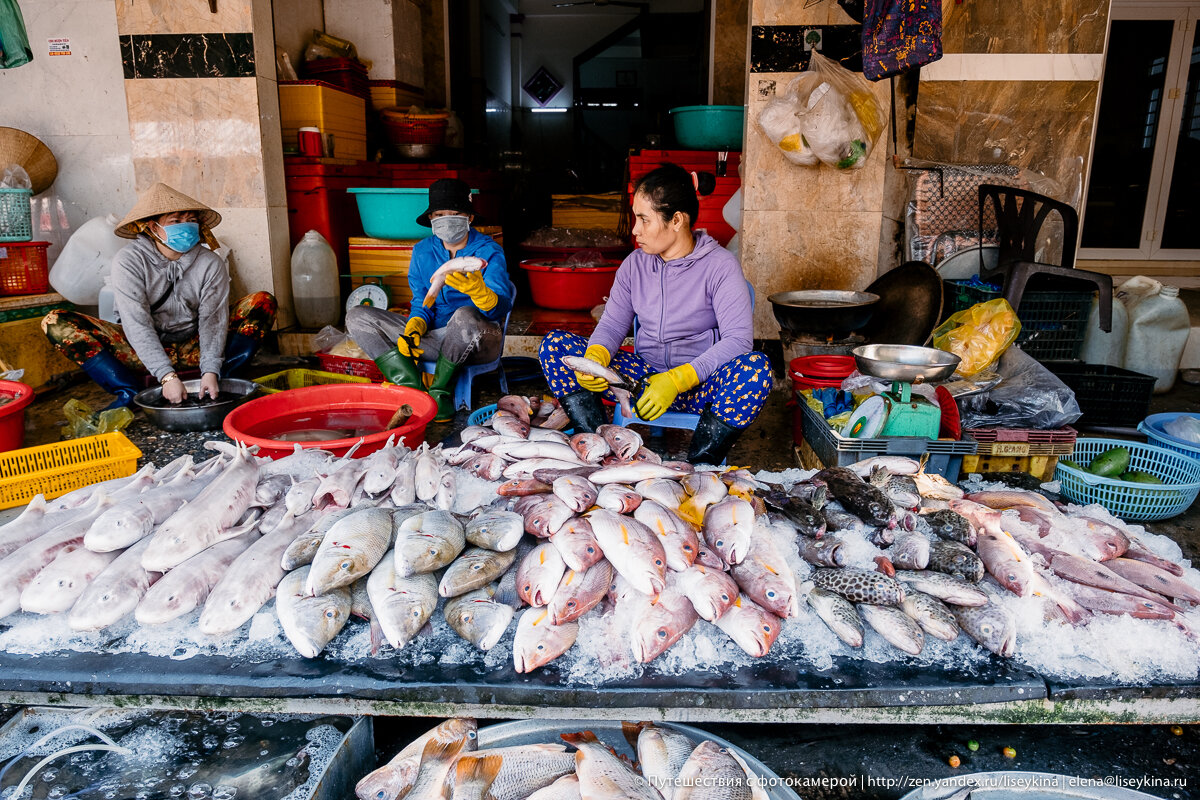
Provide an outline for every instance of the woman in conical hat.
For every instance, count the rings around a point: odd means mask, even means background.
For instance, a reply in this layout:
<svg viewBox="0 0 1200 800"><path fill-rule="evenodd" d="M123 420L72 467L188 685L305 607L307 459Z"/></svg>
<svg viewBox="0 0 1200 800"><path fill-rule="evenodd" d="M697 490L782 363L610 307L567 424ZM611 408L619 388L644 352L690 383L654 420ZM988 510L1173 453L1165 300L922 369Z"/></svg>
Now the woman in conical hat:
<svg viewBox="0 0 1200 800"><path fill-rule="evenodd" d="M270 293L258 292L241 299L229 310L230 278L227 265L211 248L217 247L212 232L222 217L208 206L162 183L156 183L145 192L114 232L133 241L114 256L110 280L120 325L72 311L53 311L42 320L42 329L58 350L81 366L98 385L117 396L110 408L129 405L144 383L139 373L149 373L162 384L164 397L176 404L188 396L177 370L198 368L202 374L200 396L217 396L219 377L228 376L250 359L275 321L276 301Z"/></svg>

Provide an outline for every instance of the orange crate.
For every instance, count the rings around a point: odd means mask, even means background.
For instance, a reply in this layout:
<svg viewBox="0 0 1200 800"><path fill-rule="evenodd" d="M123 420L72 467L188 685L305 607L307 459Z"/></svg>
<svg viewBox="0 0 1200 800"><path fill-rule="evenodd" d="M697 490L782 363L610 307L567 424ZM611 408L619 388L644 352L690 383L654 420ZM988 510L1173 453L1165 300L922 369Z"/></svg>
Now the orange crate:
<svg viewBox="0 0 1200 800"><path fill-rule="evenodd" d="M18 243L0 243L0 295L16 295L41 294L49 291L47 254L49 242L22 242Z"/></svg>

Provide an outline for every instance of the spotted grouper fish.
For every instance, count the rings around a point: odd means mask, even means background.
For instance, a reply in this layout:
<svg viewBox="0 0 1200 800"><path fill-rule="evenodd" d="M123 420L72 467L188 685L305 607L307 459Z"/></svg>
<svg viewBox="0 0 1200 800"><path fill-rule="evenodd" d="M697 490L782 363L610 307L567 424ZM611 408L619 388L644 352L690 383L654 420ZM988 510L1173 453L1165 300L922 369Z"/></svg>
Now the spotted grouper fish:
<svg viewBox="0 0 1200 800"><path fill-rule="evenodd" d="M897 605L903 601L905 592L901 584L894 579L880 573L852 567L837 569L815 569L812 579L816 586L836 593L855 603L875 605Z"/></svg>

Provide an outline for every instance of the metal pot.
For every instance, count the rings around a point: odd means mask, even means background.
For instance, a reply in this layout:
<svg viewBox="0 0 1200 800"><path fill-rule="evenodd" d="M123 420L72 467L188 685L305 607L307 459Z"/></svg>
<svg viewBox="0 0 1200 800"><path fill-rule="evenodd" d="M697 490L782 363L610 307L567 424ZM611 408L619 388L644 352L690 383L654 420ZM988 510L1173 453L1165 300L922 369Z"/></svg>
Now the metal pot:
<svg viewBox="0 0 1200 800"><path fill-rule="evenodd" d="M236 407L252 397L260 389L259 385L251 381L232 378L219 379L218 387L220 392L235 395L229 399L206 400L194 405L188 402L199 394L201 383L199 379L183 381L189 400L185 400L180 406L163 405L162 386L156 386L142 391L134 396L134 403L141 408L152 423L162 430L174 432L189 432L211 430L219 430L226 415Z"/></svg>
<svg viewBox="0 0 1200 800"><path fill-rule="evenodd" d="M434 144L422 143L414 144L410 143L408 144L396 144L395 146L402 157L417 160L423 160L432 159L436 154L438 150L438 145Z"/></svg>
<svg viewBox="0 0 1200 800"><path fill-rule="evenodd" d="M874 306L880 299L878 295L865 292L826 290L806 290L771 294L769 298L776 319L782 329L790 333L805 333L831 335L840 338L861 328L869 322L874 312Z"/></svg>

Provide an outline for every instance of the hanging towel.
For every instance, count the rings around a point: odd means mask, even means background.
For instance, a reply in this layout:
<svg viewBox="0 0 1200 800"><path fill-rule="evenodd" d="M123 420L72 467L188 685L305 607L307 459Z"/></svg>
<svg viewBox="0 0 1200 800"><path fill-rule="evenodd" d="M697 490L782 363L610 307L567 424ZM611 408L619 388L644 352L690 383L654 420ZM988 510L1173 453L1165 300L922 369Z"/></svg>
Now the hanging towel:
<svg viewBox="0 0 1200 800"><path fill-rule="evenodd" d="M863 44L863 73L869 80L878 80L940 59L942 55L941 30L942 11L941 0L866 0L862 30Z"/></svg>

